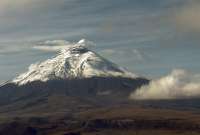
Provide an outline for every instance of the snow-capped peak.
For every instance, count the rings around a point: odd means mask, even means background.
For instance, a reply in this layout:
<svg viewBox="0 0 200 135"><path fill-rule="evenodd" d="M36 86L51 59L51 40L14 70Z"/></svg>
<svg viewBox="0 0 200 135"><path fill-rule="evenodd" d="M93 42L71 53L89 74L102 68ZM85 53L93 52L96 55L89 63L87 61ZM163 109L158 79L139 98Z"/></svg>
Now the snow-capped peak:
<svg viewBox="0 0 200 135"><path fill-rule="evenodd" d="M60 51L58 55L51 59L46 60L46 61L30 65L28 71L22 74L15 78L12 82L17 83L15 84L22 85L30 82L37 81L42 81L44 82L49 80L60 79L69 79L80 78L101 77L121 77L136 78L137 76L131 73L111 62L102 57L96 53L87 48L88 44L89 46L93 44L93 42L83 39L76 43L71 45Z"/></svg>
<svg viewBox="0 0 200 135"><path fill-rule="evenodd" d="M95 46L95 43L91 41L85 39L81 39L77 44L84 46L88 48L89 47Z"/></svg>
<svg viewBox="0 0 200 135"><path fill-rule="evenodd" d="M77 43L81 44L85 44L86 43L86 39L82 39Z"/></svg>

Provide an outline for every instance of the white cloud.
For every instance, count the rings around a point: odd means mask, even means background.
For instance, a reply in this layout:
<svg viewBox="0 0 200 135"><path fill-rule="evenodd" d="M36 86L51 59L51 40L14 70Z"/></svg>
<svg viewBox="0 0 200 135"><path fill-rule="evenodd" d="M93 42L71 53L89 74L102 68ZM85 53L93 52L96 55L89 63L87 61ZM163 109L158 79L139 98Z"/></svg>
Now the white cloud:
<svg viewBox="0 0 200 135"><path fill-rule="evenodd" d="M81 39L79 42L75 43L76 42L71 42L64 40L49 40L42 42L39 43L33 47L33 48L38 50L54 52L56 51L60 51L60 50L68 48L68 47L76 44L80 44L86 46L87 48L95 46L95 44L91 41L85 39Z"/></svg>
<svg viewBox="0 0 200 135"><path fill-rule="evenodd" d="M44 51L54 51L52 52L57 51L58 51L63 49L70 45L71 45L71 43L67 41L63 40L46 40L48 41L41 42L39 43L35 46L32 48Z"/></svg>
<svg viewBox="0 0 200 135"><path fill-rule="evenodd" d="M140 61L146 60L145 59L146 55L138 49L121 48L115 49L107 48L109 49L105 49L101 51L102 54L110 56L112 55L123 56L127 56L127 55L131 57L133 57Z"/></svg>
<svg viewBox="0 0 200 135"><path fill-rule="evenodd" d="M178 69L180 70L173 70L172 73L159 79L151 81L149 85L147 85L143 86L135 91L130 95L130 99L142 100L145 99L171 99L190 98L200 96L200 76L198 75L191 74L185 71L186 70L182 70Z"/></svg>

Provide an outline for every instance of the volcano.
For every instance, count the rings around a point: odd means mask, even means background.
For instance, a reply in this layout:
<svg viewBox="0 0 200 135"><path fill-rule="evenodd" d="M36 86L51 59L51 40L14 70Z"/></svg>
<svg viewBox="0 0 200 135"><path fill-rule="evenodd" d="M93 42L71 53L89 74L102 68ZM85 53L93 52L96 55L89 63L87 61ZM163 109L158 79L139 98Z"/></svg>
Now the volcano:
<svg viewBox="0 0 200 135"><path fill-rule="evenodd" d="M0 91L0 103L1 107L0 112L16 112L31 112L48 112L55 111L66 110L72 110L70 109L84 104L85 106L92 105L114 103L117 101L126 100L128 99L128 97L133 90L149 82L147 79L138 76L132 73L108 60L104 58L92 50L88 49L89 41L83 39L77 43L71 45L62 50L54 57L43 62L32 64L29 68L27 72L23 73L12 80L1 86Z"/></svg>

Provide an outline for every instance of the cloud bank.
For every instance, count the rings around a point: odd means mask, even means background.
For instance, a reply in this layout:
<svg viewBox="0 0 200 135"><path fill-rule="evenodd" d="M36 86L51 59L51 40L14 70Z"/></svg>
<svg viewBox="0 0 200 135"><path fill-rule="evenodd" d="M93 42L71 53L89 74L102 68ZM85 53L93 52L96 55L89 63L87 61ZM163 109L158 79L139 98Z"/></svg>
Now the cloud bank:
<svg viewBox="0 0 200 135"><path fill-rule="evenodd" d="M142 87L133 92L130 96L130 99L139 100L146 100L151 99L155 100L162 99L174 99L191 98L200 96L200 76L198 75L191 74L185 71L186 70L177 69L175 70L174 70L168 75L156 80L151 81L150 84Z"/></svg>

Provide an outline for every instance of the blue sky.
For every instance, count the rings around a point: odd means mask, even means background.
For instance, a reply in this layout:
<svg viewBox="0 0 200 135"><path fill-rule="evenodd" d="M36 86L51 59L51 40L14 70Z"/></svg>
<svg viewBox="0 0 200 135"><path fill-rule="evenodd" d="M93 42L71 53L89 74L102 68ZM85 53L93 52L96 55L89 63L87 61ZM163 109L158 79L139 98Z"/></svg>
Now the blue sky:
<svg viewBox="0 0 200 135"><path fill-rule="evenodd" d="M185 69L196 73L200 73L200 63L198 62L200 58L200 41L199 37L200 33L200 4L197 0L14 0L0 0L0 15L1 19L0 24L0 82L11 79L18 74L27 70L29 64L44 60L56 54L57 52L37 50L32 48L39 42L50 40L65 40L73 42L78 41L83 38L93 41L96 45L93 49L103 56L122 66L126 67L131 71L150 78L154 78L160 76L178 68Z"/></svg>

